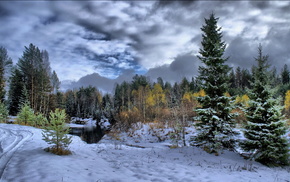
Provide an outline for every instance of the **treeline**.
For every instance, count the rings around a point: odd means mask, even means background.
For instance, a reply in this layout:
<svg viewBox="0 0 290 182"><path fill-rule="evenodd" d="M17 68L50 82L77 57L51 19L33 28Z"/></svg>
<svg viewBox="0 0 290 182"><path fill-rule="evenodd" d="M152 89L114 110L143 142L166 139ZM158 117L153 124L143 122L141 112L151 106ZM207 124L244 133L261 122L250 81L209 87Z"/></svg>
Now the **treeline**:
<svg viewBox="0 0 290 182"><path fill-rule="evenodd" d="M13 66L12 61L4 47L0 47L0 59L1 63L0 68L0 95L2 102L6 102L10 115L17 115L22 105L28 102L33 110L46 115L52 110L59 108L65 109L69 116L88 117L99 117L103 115L130 122L130 120L150 121L159 120L167 120L171 115L170 110L184 104L188 107L187 110L192 110L193 106L198 105L195 98L200 90L200 84L197 79L193 78L190 80L183 78L181 82L172 84L164 81L160 76L156 82L152 83L149 78L141 75L134 76L131 82L124 82L116 85L115 90L113 95L105 94L103 97L101 93L97 88L92 87L70 90L63 93L58 91L60 84L56 72L51 70L48 51L42 50L30 43L29 47L25 47L23 54L16 65ZM254 72L239 67L229 73L230 84L229 95L241 95L245 94L247 88L251 88L251 82ZM284 97L285 93L289 88L289 70L286 64L279 74L274 68L271 72L272 85L278 88L277 94ZM188 116L194 115L193 111ZM7 94L5 90L9 90Z"/></svg>
<svg viewBox="0 0 290 182"><path fill-rule="evenodd" d="M4 47L0 47L0 96L1 100L7 107L10 115L17 115L24 104L28 103L35 113L40 113L46 116L57 108L65 109L68 116L73 117L88 117L99 118L103 117L110 118L113 123L118 121L126 125L139 121L145 122L158 121L167 121L175 118L181 115L191 120L195 113L194 109L199 105L196 98L205 94L198 79L194 77L190 79L184 78L179 82L172 83L165 81L160 77L153 83L149 78L142 75L135 75L131 81L126 81L116 84L113 94L103 94L95 87L80 88L63 92L59 92L60 83L56 72L51 70L48 52L40 49L31 43L29 47L25 47L23 54L15 66L8 55L7 51ZM237 96L236 103L244 103L247 97L243 97L252 86L251 82L255 73L254 67L250 70L238 67L236 69L232 69L229 74L229 85L228 94L232 96ZM275 97L281 96L284 100L286 91L290 89L290 72L286 64L279 73L275 68L268 72L271 85L276 91Z"/></svg>
<svg viewBox="0 0 290 182"><path fill-rule="evenodd" d="M251 70L250 70L243 68L237 67L236 69L232 69L229 75L229 82L230 86L229 91L230 95L242 95L247 93L247 89L251 89L252 87L252 82L254 78L255 72L255 67L254 64ZM267 77L270 79L269 82L272 88L275 88L275 96L281 96L284 98L286 91L290 89L290 72L287 65L286 63L279 73L276 68L277 67L274 67L270 70L267 73Z"/></svg>

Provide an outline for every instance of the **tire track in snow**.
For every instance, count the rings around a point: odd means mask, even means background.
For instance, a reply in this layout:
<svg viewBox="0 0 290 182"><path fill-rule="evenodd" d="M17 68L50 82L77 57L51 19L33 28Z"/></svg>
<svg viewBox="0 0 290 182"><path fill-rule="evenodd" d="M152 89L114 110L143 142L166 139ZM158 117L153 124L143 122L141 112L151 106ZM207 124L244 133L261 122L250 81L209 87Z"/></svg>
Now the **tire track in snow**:
<svg viewBox="0 0 290 182"><path fill-rule="evenodd" d="M0 139L0 181L1 181L6 168L9 163L10 160L17 149L22 146L23 143L33 136L33 133L29 131L25 130L11 130L3 128L0 127L1 138ZM8 141L12 139L11 143L6 146L7 145L1 145L4 143Z"/></svg>

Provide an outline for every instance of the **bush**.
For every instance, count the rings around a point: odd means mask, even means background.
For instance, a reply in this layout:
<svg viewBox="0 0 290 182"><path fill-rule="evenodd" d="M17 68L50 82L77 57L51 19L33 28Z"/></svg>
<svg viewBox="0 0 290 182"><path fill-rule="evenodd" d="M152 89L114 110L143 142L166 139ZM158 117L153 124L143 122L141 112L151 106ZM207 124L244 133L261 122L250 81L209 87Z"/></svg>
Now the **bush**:
<svg viewBox="0 0 290 182"><path fill-rule="evenodd" d="M123 111L118 114L117 119L120 121L117 124L117 128L121 131L128 131L132 126L132 124L139 122L141 117L140 111L135 107L131 110L127 111Z"/></svg>

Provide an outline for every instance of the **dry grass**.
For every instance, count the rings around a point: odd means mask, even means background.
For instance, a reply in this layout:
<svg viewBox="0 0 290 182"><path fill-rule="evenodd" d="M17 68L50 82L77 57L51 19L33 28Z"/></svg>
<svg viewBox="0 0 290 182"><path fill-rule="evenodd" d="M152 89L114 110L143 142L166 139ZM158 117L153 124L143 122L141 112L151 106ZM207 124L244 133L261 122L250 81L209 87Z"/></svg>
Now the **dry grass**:
<svg viewBox="0 0 290 182"><path fill-rule="evenodd" d="M150 129L162 129L166 128L165 125L165 123L160 121L155 120L154 122L149 123Z"/></svg>
<svg viewBox="0 0 290 182"><path fill-rule="evenodd" d="M120 136L120 132L115 129L112 129L111 131L106 134L111 137L113 139L117 140L121 140Z"/></svg>
<svg viewBox="0 0 290 182"><path fill-rule="evenodd" d="M50 147L43 149L47 152L48 152L58 155L71 155L72 153L70 150L62 147L58 148L55 146L51 147Z"/></svg>

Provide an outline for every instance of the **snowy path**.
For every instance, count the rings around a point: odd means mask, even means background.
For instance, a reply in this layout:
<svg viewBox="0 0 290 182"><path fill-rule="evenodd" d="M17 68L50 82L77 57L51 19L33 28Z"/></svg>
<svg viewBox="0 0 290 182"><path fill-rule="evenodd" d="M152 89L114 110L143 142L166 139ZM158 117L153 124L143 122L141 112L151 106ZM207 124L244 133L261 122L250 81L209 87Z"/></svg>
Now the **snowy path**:
<svg viewBox="0 0 290 182"><path fill-rule="evenodd" d="M1 180L4 173L7 165L15 152L25 141L33 136L32 132L25 130L16 130L6 129L2 127L0 127L0 134L1 132L0 141L0 180Z"/></svg>
<svg viewBox="0 0 290 182"><path fill-rule="evenodd" d="M97 144L87 144L74 135L70 148L73 152L73 155L67 156L58 156L45 152L43 149L48 146L41 138L41 130L32 127L13 125L0 124L0 139L3 149L3 154L1 151L1 171L5 170L1 178L0 182L32 182L36 181L49 182L157 182L222 182L226 181L233 182L290 182L290 169L274 168L269 168L255 162L250 162L245 160L237 154L230 152L226 152L219 156L210 155L197 148L189 147L171 149L166 145L169 143L152 143L141 141L138 143L130 143L130 139L123 141L114 140L107 136Z"/></svg>

